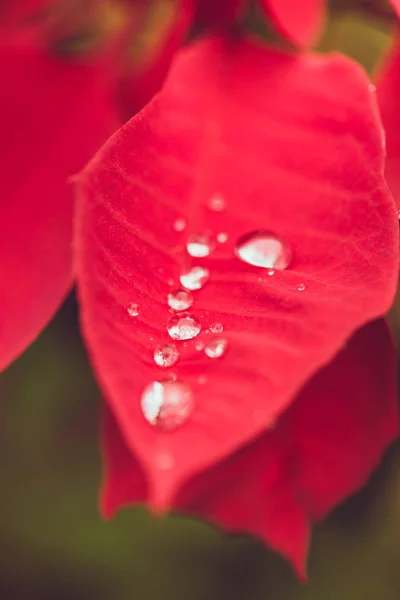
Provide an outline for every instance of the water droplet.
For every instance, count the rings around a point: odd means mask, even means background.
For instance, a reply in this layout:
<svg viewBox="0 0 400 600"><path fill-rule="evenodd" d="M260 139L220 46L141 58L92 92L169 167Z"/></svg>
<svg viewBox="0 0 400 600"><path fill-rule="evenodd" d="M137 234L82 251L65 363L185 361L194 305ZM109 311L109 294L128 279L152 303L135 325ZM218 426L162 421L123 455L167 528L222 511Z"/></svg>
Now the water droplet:
<svg viewBox="0 0 400 600"><path fill-rule="evenodd" d="M300 291L304 291L306 286L305 285L304 283L300 283L297 288Z"/></svg>
<svg viewBox="0 0 400 600"><path fill-rule="evenodd" d="M214 248L214 244L212 240L209 235L205 234L193 234L188 237L187 243L187 251L190 256L198 258L208 256Z"/></svg>
<svg viewBox="0 0 400 600"><path fill-rule="evenodd" d="M368 87L370 92L372 93L376 92L376 86L374 84L370 83Z"/></svg>
<svg viewBox="0 0 400 600"><path fill-rule="evenodd" d="M191 388L183 382L178 380L172 381L167 380L162 382L151 382L144 390L141 397L141 406L143 414L147 421L151 424L165 430L171 430L183 424L190 415L193 409L194 401L193 394Z"/></svg>
<svg viewBox="0 0 400 600"><path fill-rule="evenodd" d="M157 365L161 367L166 368L173 366L177 361L179 357L179 353L175 345L166 344L155 349L154 354L154 360Z"/></svg>
<svg viewBox="0 0 400 600"><path fill-rule="evenodd" d="M275 274L275 270L273 269L269 269L267 272L267 273L269 276L273 276Z"/></svg>
<svg viewBox="0 0 400 600"><path fill-rule="evenodd" d="M197 351L202 351L204 348L204 342L201 340L196 340L194 346Z"/></svg>
<svg viewBox="0 0 400 600"><path fill-rule="evenodd" d="M226 202L223 196L217 194L213 194L209 199L207 203L207 206L210 210L218 212L225 210L226 206Z"/></svg>
<svg viewBox="0 0 400 600"><path fill-rule="evenodd" d="M167 326L167 330L170 336L175 340L185 340L192 339L200 333L201 329L201 325L199 321L194 317L188 313L182 313L173 316L169 321Z"/></svg>
<svg viewBox="0 0 400 600"><path fill-rule="evenodd" d="M225 354L228 344L227 339L219 337L215 337L207 341L205 346L204 351L207 356L211 358L219 358Z"/></svg>
<svg viewBox="0 0 400 600"><path fill-rule="evenodd" d="M182 232L186 227L186 221L182 218L177 218L174 222L173 226L174 230L178 232Z"/></svg>
<svg viewBox="0 0 400 600"><path fill-rule="evenodd" d="M190 291L182 289L177 289L168 294L168 306L175 311L181 311L186 310L192 306L193 302L193 297Z"/></svg>
<svg viewBox="0 0 400 600"><path fill-rule="evenodd" d="M210 326L210 330L214 333L221 333L224 329L223 325L220 323L215 323Z"/></svg>
<svg viewBox="0 0 400 600"><path fill-rule="evenodd" d="M180 278L180 282L186 289L191 290L197 290L202 288L208 280L210 275L208 269L203 267L195 266L185 273L181 274Z"/></svg>
<svg viewBox="0 0 400 600"><path fill-rule="evenodd" d="M140 309L139 305L135 303L131 302L127 307L127 311L130 317L136 317L139 315Z"/></svg>
<svg viewBox="0 0 400 600"><path fill-rule="evenodd" d="M255 231L241 237L238 241L235 248L235 252L238 257L245 262L252 265L269 269L282 270L287 268L290 263L292 254L290 246L280 237L270 232L262 231Z"/></svg>
<svg viewBox="0 0 400 600"><path fill-rule="evenodd" d="M197 380L200 385L205 385L207 382L208 381L207 376L203 375L200 375Z"/></svg>
<svg viewBox="0 0 400 600"><path fill-rule="evenodd" d="M228 234L225 232L219 232L221 233L217 234L217 241L220 243L226 243L226 242L228 239Z"/></svg>

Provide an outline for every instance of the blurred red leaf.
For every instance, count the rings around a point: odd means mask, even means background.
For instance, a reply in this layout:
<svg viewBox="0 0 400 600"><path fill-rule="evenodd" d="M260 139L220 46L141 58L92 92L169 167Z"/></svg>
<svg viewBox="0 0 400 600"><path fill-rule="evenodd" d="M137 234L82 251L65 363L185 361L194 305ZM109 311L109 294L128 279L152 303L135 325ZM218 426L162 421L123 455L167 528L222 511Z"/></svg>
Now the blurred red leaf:
<svg viewBox="0 0 400 600"><path fill-rule="evenodd" d="M205 518L229 530L249 532L261 538L292 561L298 573L304 577L310 521L321 518L339 502L363 485L385 449L398 433L395 354L386 324L380 319L359 330L340 354L308 383L274 429L211 469L190 480L173 501L174 508ZM147 498L146 482L138 464L124 442L112 415L107 411L104 441L105 469L101 508L108 518L124 505L145 502Z"/></svg>
<svg viewBox="0 0 400 600"><path fill-rule="evenodd" d="M399 105L400 83L400 40L397 40L383 66L382 70L377 79L377 93L383 124L386 134L386 150L387 154L386 158L385 175L390 188L397 204L400 208L400 116Z"/></svg>
<svg viewBox="0 0 400 600"><path fill-rule="evenodd" d="M322 29L325 16L325 0L260 0L263 7L268 13L277 29L286 37L295 44L302 46L308 46L315 42Z"/></svg>
<svg viewBox="0 0 400 600"><path fill-rule="evenodd" d="M72 281L71 256L73 189L66 179L80 169L117 125L108 97L109 83L104 65L77 65L52 59L39 47L21 42L9 42L0 44L0 74L2 85L0 97L0 116L2 136L0 182L2 197L0 205L0 277L2 284L0 299L0 370L13 359L31 342L50 319L69 289Z"/></svg>
<svg viewBox="0 0 400 600"><path fill-rule="evenodd" d="M366 75L360 67L343 56L286 55L246 41L209 40L192 46L179 55L162 92L106 144L82 175L76 237L77 265L84 331L96 370L131 451L135 453L150 481L150 504L159 508L167 507L177 487L196 472L220 460L262 432L286 409L304 383L336 354L348 337L365 322L384 313L392 302L397 282L398 256L398 226L396 210L384 181L381 129ZM193 314L201 320L204 340L213 334L206 330L214 322L223 323L230 349L221 360L211 360L195 349L192 341L180 346L180 359L173 371L192 387L197 401L190 422L170 433L161 432L147 423L140 409L140 395L147 384L164 376L152 359L155 346L168 340L166 325L171 315L166 300L170 288L177 285L181 272L193 263L185 249L188 233L226 231L230 238L208 258L198 260L211 270L210 282L195 294ZM233 245L239 236L264 227L289 241L294 254L291 267L272 276L233 257ZM217 192L227 199L227 211L212 213L205 204ZM132 300L140 305L140 317L132 319L125 309ZM172 224L177 217L186 219L187 229L177 233ZM171 464L168 470L162 467L166 454ZM209 378L206 386L199 381L199 375Z"/></svg>

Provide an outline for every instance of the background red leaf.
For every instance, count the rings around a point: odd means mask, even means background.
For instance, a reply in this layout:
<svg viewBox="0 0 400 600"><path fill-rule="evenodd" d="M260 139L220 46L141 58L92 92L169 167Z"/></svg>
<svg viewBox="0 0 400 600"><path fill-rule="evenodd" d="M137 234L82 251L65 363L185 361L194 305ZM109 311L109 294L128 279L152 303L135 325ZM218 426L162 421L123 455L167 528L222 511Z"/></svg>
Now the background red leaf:
<svg viewBox="0 0 400 600"><path fill-rule="evenodd" d="M79 65L50 58L38 47L26 43L9 43L0 45L0 72L2 92L0 96L0 118L2 135L0 181L1 198L0 207L0 277L2 288L0 299L0 370L12 360L31 342L49 320L69 289L72 281L71 256L73 189L66 179L80 170L98 147L117 126L108 97L110 83L103 65Z"/></svg>
<svg viewBox="0 0 400 600"><path fill-rule="evenodd" d="M178 483L222 458L265 429L286 408L300 388L322 365L327 364L359 325L385 312L393 299L398 269L398 227L396 211L382 176L383 166L381 127L365 73L351 61L342 56L285 55L253 43L212 40L195 45L180 54L160 95L116 134L91 163L82 177L77 225L77 259L83 327L97 373L132 452L136 454L149 479L153 507L166 507ZM202 338L207 340L211 323L222 322L230 348L221 360L212 360L195 350L192 342L180 347L181 357L173 371L192 386L197 402L189 423L173 432L160 432L148 424L141 413L140 396L147 383L166 376L152 359L155 346L168 340L166 325L170 316L166 296L191 261L184 247L188 234L209 230L214 234L225 230L230 238L203 262L211 271L210 282L195 294L193 313L202 321ZM290 243L294 254L291 267L270 277L262 269L251 267L234 257L233 246L237 237L261 227L274 231ZM227 200L227 211L216 213L205 207L209 197L218 192ZM140 316L132 319L125 309L132 300L140 305ZM186 219L187 229L177 233L173 225L177 217Z"/></svg>
<svg viewBox="0 0 400 600"><path fill-rule="evenodd" d="M205 518L229 530L253 533L291 560L300 576L304 576L310 521L321 518L339 502L363 485L388 445L398 433L395 355L388 328L382 319L361 328L332 363L318 373L305 387L272 432L265 433L256 441L241 449L228 459L188 482L173 501L174 508ZM107 412L104 441L105 475L102 504L105 515L110 516L123 505L146 502L147 486L141 469L123 441L113 417Z"/></svg>
<svg viewBox="0 0 400 600"><path fill-rule="evenodd" d="M261 0L261 4L268 14L279 31L292 42L297 45L304 46L309 46L315 42L322 30L325 17L325 0L304 0L300 1L294 0Z"/></svg>

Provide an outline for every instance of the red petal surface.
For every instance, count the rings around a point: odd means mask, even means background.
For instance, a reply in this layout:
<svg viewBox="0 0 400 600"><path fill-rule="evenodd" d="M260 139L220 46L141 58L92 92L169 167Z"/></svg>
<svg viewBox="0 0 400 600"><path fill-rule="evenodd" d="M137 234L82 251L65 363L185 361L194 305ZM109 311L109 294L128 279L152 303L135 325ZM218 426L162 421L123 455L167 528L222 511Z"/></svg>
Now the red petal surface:
<svg viewBox="0 0 400 600"><path fill-rule="evenodd" d="M260 433L286 408L300 388L323 364L328 363L356 328L386 311L393 299L398 270L398 223L396 209L383 180L382 138L373 97L363 70L344 56L288 56L251 43L211 40L193 46L180 54L161 93L106 144L82 175L77 223L77 261L84 330L97 373L132 452L136 454L149 479L153 507L166 507L177 485L197 471L211 465ZM164 378L166 373L153 362L154 347L169 340L166 328L170 315L166 299L171 287L176 287L182 269L199 261L210 269L210 281L194 295L193 313L202 322L204 340L211 335L207 330L213 322L222 322L229 349L221 360L212 360L196 350L192 341L180 346L181 357L173 371L192 387L196 400L195 409L187 424L172 432L160 432L147 423L140 410L140 396L147 383ZM263 269L250 266L234 257L233 246L239 236L262 227L281 235L293 248L293 261L289 268L270 277ZM230 238L207 259L190 259L184 248L189 233L227 231ZM205 204L216 191L226 197L227 211L212 213ZM131 301L140 304L140 317L130 318L125 309ZM172 227L177 217L184 217L188 225L182 233ZM198 376L209 378L204 385Z"/></svg>
<svg viewBox="0 0 400 600"><path fill-rule="evenodd" d="M393 7L399 16L400 16L400 0L390 0L391 3Z"/></svg>
<svg viewBox="0 0 400 600"><path fill-rule="evenodd" d="M10 44L0 46L0 72L2 92L0 96L0 115L2 138L0 165L0 188L1 192L0 213L0 279L1 283L0 308L0 370L4 367L28 345L50 319L71 285L71 237L73 188L66 180L81 168L116 125L109 108L104 70L90 66L79 66L50 59L37 47Z"/></svg>
<svg viewBox="0 0 400 600"><path fill-rule="evenodd" d="M267 12L277 29L294 44L302 46L309 46L315 42L322 30L325 17L325 0L260 0L263 7Z"/></svg>
<svg viewBox="0 0 400 600"><path fill-rule="evenodd" d="M211 27L226 27L234 23L238 20L239 16L242 14L247 3L247 0L219 0L217 3L213 0L198 0L198 9L196 17L196 22L202 26Z"/></svg>
<svg viewBox="0 0 400 600"><path fill-rule="evenodd" d="M386 150L387 154L385 171L386 179L397 204L400 208L400 115L399 106L400 84L400 40L397 40L392 52L378 77L377 88L377 95L383 123L386 133Z"/></svg>
<svg viewBox="0 0 400 600"><path fill-rule="evenodd" d="M364 483L385 449L398 433L395 355L389 332L383 319L363 327L329 366L321 370L305 387L274 429L215 467L191 480L174 501L174 507L207 518L229 530L249 532L261 538L292 561L298 573L304 575L309 533L309 522L323 516L338 503ZM121 506L146 501L147 492L145 480L138 464L124 443L114 420L108 412L104 442L106 468L103 495L103 511L109 517Z"/></svg>

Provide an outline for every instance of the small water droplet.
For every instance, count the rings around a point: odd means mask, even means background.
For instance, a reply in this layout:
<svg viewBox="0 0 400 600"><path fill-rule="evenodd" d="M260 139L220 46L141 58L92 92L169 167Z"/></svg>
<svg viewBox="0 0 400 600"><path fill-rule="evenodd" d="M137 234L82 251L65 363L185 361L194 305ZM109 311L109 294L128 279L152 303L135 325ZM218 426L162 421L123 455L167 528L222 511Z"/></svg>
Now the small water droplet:
<svg viewBox="0 0 400 600"><path fill-rule="evenodd" d="M173 227L176 232L182 232L186 227L186 221L182 218L177 218L174 222Z"/></svg>
<svg viewBox="0 0 400 600"><path fill-rule="evenodd" d="M281 270L286 269L290 263L292 254L291 249L287 242L273 233L264 231L255 231L242 236L238 241L235 248L235 252L238 257L245 262L254 266L270 269Z"/></svg>
<svg viewBox="0 0 400 600"><path fill-rule="evenodd" d="M225 210L226 206L226 201L223 196L217 194L213 194L209 199L207 203L207 207L211 210L217 212L219 212Z"/></svg>
<svg viewBox="0 0 400 600"><path fill-rule="evenodd" d="M147 421L151 424L165 430L172 430L183 424L188 418L193 410L194 400L193 394L191 388L183 382L178 380L174 381L167 380L160 382L156 381L149 384L144 390L141 397L141 406L143 414Z"/></svg>
<svg viewBox="0 0 400 600"><path fill-rule="evenodd" d="M172 454L168 452L161 452L156 456L155 461L159 469L164 470L168 470L172 469L175 463L175 461Z"/></svg>
<svg viewBox="0 0 400 600"><path fill-rule="evenodd" d="M175 345L170 344L166 344L155 349L154 354L154 360L157 365L161 367L166 368L173 366L177 361L179 357L179 353Z"/></svg>
<svg viewBox="0 0 400 600"><path fill-rule="evenodd" d="M269 276L273 276L275 274L275 270L273 269L269 269L267 272L267 273Z"/></svg>
<svg viewBox="0 0 400 600"><path fill-rule="evenodd" d="M140 308L138 304L131 302L127 307L127 311L130 317L136 317L138 316L140 312Z"/></svg>
<svg viewBox="0 0 400 600"><path fill-rule="evenodd" d="M219 358L225 354L228 344L227 339L219 337L215 337L208 340L205 345L204 351L207 356L211 358Z"/></svg>
<svg viewBox="0 0 400 600"><path fill-rule="evenodd" d="M190 256L198 258L205 257L211 253L214 248L214 244L212 240L209 235L205 234L193 234L188 237L187 243L187 251Z"/></svg>
<svg viewBox="0 0 400 600"><path fill-rule="evenodd" d="M181 313L174 316L168 321L167 330L170 336L175 340L185 340L192 339L200 333L201 329L201 325L199 321L194 317L188 313Z"/></svg>
<svg viewBox="0 0 400 600"><path fill-rule="evenodd" d="M300 291L304 291L306 286L305 285L304 283L300 283L297 288Z"/></svg>
<svg viewBox="0 0 400 600"><path fill-rule="evenodd" d="M208 381L207 376L203 375L200 375L197 380L200 385L205 385L207 382Z"/></svg>
<svg viewBox="0 0 400 600"><path fill-rule="evenodd" d="M224 329L223 325L220 323L215 323L210 326L210 330L214 333L221 333Z"/></svg>
<svg viewBox="0 0 400 600"><path fill-rule="evenodd" d="M217 241L220 243L226 243L228 239L228 234L225 232L221 232L217 234Z"/></svg>
<svg viewBox="0 0 400 600"><path fill-rule="evenodd" d="M201 340L196 340L194 346L197 351L202 351L204 348L204 342Z"/></svg>
<svg viewBox="0 0 400 600"><path fill-rule="evenodd" d="M175 311L181 311L186 310L192 306L193 302L193 297L190 291L182 289L177 289L172 291L172 292L168 294L168 306Z"/></svg>
<svg viewBox="0 0 400 600"><path fill-rule="evenodd" d="M376 86L374 84L370 83L368 87L370 92L372 93L376 92Z"/></svg>
<svg viewBox="0 0 400 600"><path fill-rule="evenodd" d="M188 271L180 275L180 282L186 289L191 290L197 290L202 288L208 280L210 275L209 270L206 268L195 266Z"/></svg>

